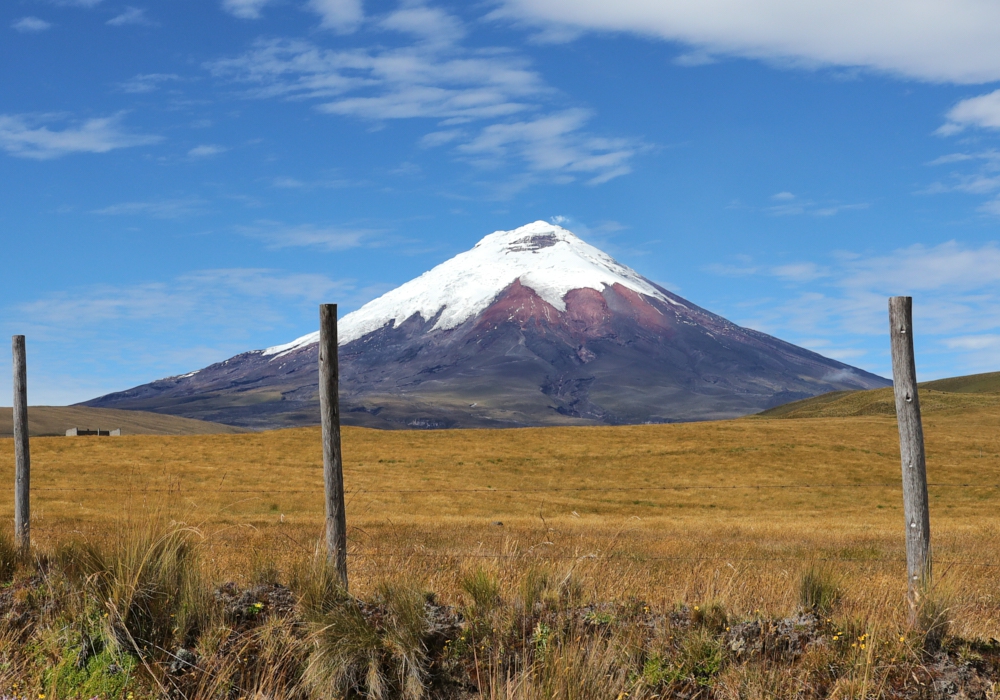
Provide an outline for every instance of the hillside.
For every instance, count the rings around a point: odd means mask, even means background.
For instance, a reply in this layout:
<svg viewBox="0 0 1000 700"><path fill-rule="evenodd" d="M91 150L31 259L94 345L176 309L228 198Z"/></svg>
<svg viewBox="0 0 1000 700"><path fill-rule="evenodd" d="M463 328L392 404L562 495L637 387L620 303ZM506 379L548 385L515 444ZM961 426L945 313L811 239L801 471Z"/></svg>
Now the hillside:
<svg viewBox="0 0 1000 700"><path fill-rule="evenodd" d="M1000 393L1000 372L991 372L943 379L922 383L920 387L943 392L962 393Z"/></svg>
<svg viewBox="0 0 1000 700"><path fill-rule="evenodd" d="M121 429L124 435L196 435L246 432L244 429L216 423L174 416L139 411L97 408L81 406L30 406L29 411L29 435L34 436L64 436L67 429L75 427L91 429ZM11 407L0 408L0 437L12 437L13 432Z"/></svg>
<svg viewBox="0 0 1000 700"><path fill-rule="evenodd" d="M756 414L753 418L825 418L878 415L893 416L896 411L891 387L864 391L838 391L781 405ZM956 413L967 410L1000 406L1000 372L994 372L949 378L919 383L922 414Z"/></svg>

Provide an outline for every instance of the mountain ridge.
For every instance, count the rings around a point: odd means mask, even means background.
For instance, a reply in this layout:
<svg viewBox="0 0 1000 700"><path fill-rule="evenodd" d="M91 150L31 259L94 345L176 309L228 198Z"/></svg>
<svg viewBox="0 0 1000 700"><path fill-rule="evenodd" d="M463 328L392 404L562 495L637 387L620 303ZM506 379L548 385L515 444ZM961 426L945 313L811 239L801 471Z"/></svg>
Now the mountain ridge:
<svg viewBox="0 0 1000 700"><path fill-rule="evenodd" d="M513 230L491 233L473 247L343 317L339 322L343 422L380 427L475 427L662 422L734 417L828 391L886 386L887 380L731 322L657 285L560 227L538 221ZM318 421L316 390L316 332L284 344L241 354L213 366L88 401L88 405L152 410L251 427L310 424Z"/></svg>

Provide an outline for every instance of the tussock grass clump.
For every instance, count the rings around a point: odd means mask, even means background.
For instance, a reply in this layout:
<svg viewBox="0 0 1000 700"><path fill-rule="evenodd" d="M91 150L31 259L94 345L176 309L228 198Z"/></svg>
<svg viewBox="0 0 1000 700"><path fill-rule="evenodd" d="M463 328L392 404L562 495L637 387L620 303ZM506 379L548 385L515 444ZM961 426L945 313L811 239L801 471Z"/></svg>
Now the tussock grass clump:
<svg viewBox="0 0 1000 700"><path fill-rule="evenodd" d="M695 605L692 609L691 614L691 618L693 623L710 631L716 633L724 631L728 622L728 615L723 605L717 601L712 601L706 604Z"/></svg>
<svg viewBox="0 0 1000 700"><path fill-rule="evenodd" d="M7 583L11 581L19 564L23 562L24 556L15 545L12 535L5 529L0 532L0 584Z"/></svg>
<svg viewBox="0 0 1000 700"><path fill-rule="evenodd" d="M178 631L179 622L194 623L201 615L199 610L190 608L206 601L194 593L192 578L198 567L190 540L196 531L152 517L142 520L125 522L106 543L84 542L73 543L60 551L59 556L67 574L79 584L83 593L102 615L103 639L118 650L145 656L153 655L169 646Z"/></svg>
<svg viewBox="0 0 1000 700"><path fill-rule="evenodd" d="M916 615L916 632L920 635L922 649L927 653L932 654L940 650L950 628L951 622L951 608L948 595L939 589L930 589L921 598L917 606Z"/></svg>
<svg viewBox="0 0 1000 700"><path fill-rule="evenodd" d="M425 606L427 598L419 588L409 582L385 582L379 585L371 603L343 596L311 619L313 649L303 676L306 685L314 694L332 690L347 695L352 693L380 700L391 697L415 700L423 696L427 671L426 637L430 627Z"/></svg>
<svg viewBox="0 0 1000 700"><path fill-rule="evenodd" d="M842 595L837 577L830 568L816 565L814 564L805 569L799 578L799 601L803 608L824 615L830 614L840 600Z"/></svg>
<svg viewBox="0 0 1000 700"><path fill-rule="evenodd" d="M472 604L469 608L477 615L487 614L496 608L501 603L500 588L500 583L496 576L482 567L478 567L463 576L460 580L460 587L471 599Z"/></svg>

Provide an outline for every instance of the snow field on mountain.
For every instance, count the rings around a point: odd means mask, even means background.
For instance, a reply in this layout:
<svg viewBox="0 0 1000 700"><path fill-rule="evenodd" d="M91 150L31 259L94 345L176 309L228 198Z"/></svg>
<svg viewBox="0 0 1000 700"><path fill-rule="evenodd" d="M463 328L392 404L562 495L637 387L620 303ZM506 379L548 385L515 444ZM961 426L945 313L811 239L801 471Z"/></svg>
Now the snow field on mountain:
<svg viewBox="0 0 1000 700"><path fill-rule="evenodd" d="M454 328L483 312L504 289L517 280L560 311L565 310L564 296L571 290L587 288L603 291L605 287L619 284L634 291L671 304L677 304L643 277L562 227L540 220L510 231L498 231L485 237L470 250L460 254L343 317L338 324L339 342L342 346L392 322L400 323L418 312L425 320L441 313L433 329L444 330ZM289 343L268 348L262 352L265 356L278 355L318 342L319 332L313 332Z"/></svg>

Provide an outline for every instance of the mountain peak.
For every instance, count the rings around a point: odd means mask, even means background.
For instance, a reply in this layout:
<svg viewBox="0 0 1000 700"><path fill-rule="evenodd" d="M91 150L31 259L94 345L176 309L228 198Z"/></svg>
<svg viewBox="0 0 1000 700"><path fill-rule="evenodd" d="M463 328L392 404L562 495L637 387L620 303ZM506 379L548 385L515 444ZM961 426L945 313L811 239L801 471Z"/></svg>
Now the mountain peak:
<svg viewBox="0 0 1000 700"><path fill-rule="evenodd" d="M565 310L565 295L572 290L588 288L600 292L617 284L638 293L674 305L679 303L639 274L560 226L539 220L509 231L497 231L484 237L471 249L457 255L418 277L385 294L342 318L339 323L339 344L344 345L391 323L400 324L417 313L426 321L437 317L433 330L450 330L471 319L488 307L504 289L518 281L561 312ZM318 333L312 333L285 344L265 349L264 356L280 355L319 341Z"/></svg>
<svg viewBox="0 0 1000 700"><path fill-rule="evenodd" d="M574 244L583 242L575 234L557 225L539 220L509 231L497 231L486 236L475 245L474 249L482 246L493 247L499 247L503 252L508 253L535 252L562 243Z"/></svg>
<svg viewBox="0 0 1000 700"><path fill-rule="evenodd" d="M726 320L663 289L560 226L538 220L513 230L490 233L471 248L339 319L341 417L346 423L374 427L482 427L638 423L734 417L828 391L885 386L886 380ZM241 425L265 427L312 424L319 420L316 365L318 332L281 346L247 352L194 373L155 382L88 402L92 406L152 410Z"/></svg>

